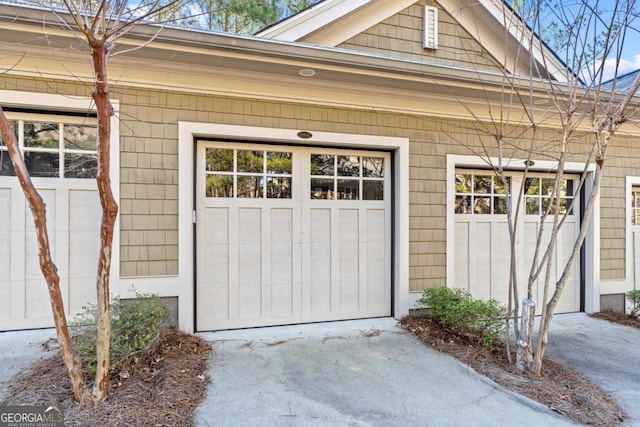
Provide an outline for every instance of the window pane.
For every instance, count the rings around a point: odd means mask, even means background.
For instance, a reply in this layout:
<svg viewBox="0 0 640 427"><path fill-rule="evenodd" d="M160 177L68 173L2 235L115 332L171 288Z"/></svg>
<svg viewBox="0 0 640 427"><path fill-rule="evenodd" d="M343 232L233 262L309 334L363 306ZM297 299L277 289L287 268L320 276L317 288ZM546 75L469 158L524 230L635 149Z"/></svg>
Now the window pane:
<svg viewBox="0 0 640 427"><path fill-rule="evenodd" d="M462 214L470 214L471 212L471 196L456 196L455 205L455 213Z"/></svg>
<svg viewBox="0 0 640 427"><path fill-rule="evenodd" d="M524 182L524 194L531 195L537 195L539 194L540 186L540 180L537 178L526 178Z"/></svg>
<svg viewBox="0 0 640 427"><path fill-rule="evenodd" d="M334 175L334 156L325 154L311 154L311 175L332 176Z"/></svg>
<svg viewBox="0 0 640 427"><path fill-rule="evenodd" d="M64 176L67 178L95 178L97 174L97 155L89 154L72 154L68 153L64 155L65 163L65 167Z"/></svg>
<svg viewBox="0 0 640 427"><path fill-rule="evenodd" d="M243 172L262 173L264 170L263 157L264 151L241 150L237 150L237 162L238 172Z"/></svg>
<svg viewBox="0 0 640 427"><path fill-rule="evenodd" d="M59 124L51 122L24 122L24 147L55 148L59 148Z"/></svg>
<svg viewBox="0 0 640 427"><path fill-rule="evenodd" d="M570 197L574 196L574 191L573 187L574 185L574 181L572 180L563 180L561 188L561 196L566 197Z"/></svg>
<svg viewBox="0 0 640 427"><path fill-rule="evenodd" d="M549 196L552 195L555 182L555 179L545 178L543 179L542 180L542 189L541 194Z"/></svg>
<svg viewBox="0 0 640 427"><path fill-rule="evenodd" d="M264 180L263 176L237 176L237 198L263 198L263 192Z"/></svg>
<svg viewBox="0 0 640 427"><path fill-rule="evenodd" d="M97 150L97 127L84 125L70 124L64 124L63 129L63 135L65 143L65 149L91 150L93 151Z"/></svg>
<svg viewBox="0 0 640 427"><path fill-rule="evenodd" d="M636 216L635 219L635 223L633 224L637 225L640 224L640 210L636 210L635 212Z"/></svg>
<svg viewBox="0 0 640 427"><path fill-rule="evenodd" d="M0 176L15 176L15 172L8 153L6 150L0 150Z"/></svg>
<svg viewBox="0 0 640 427"><path fill-rule="evenodd" d="M488 197L475 197L474 202L474 213L477 214L489 214L491 213L490 204L490 198Z"/></svg>
<svg viewBox="0 0 640 427"><path fill-rule="evenodd" d="M384 181L363 181L363 200L384 200Z"/></svg>
<svg viewBox="0 0 640 427"><path fill-rule="evenodd" d="M531 197L527 197L525 198L526 210L526 214L531 215L538 215L540 214L539 209L539 198Z"/></svg>
<svg viewBox="0 0 640 427"><path fill-rule="evenodd" d="M360 157L356 156L337 156L338 164L338 176L360 177Z"/></svg>
<svg viewBox="0 0 640 427"><path fill-rule="evenodd" d="M363 176L367 177L384 178L384 158L372 157L364 157L362 162L363 166Z"/></svg>
<svg viewBox="0 0 640 427"><path fill-rule="evenodd" d="M344 200L359 200L359 180L345 180L341 179L337 181L337 198Z"/></svg>
<svg viewBox="0 0 640 427"><path fill-rule="evenodd" d="M206 180L205 191L206 197L233 197L233 177L226 175L207 175Z"/></svg>
<svg viewBox="0 0 640 427"><path fill-rule="evenodd" d="M472 176L469 174L456 174L456 182L455 184L457 193L471 193L471 186Z"/></svg>
<svg viewBox="0 0 640 427"><path fill-rule="evenodd" d="M507 202L506 197L494 197L494 214L506 214L507 212Z"/></svg>
<svg viewBox="0 0 640 427"><path fill-rule="evenodd" d="M291 177L267 177L267 198L291 199Z"/></svg>
<svg viewBox="0 0 640 427"><path fill-rule="evenodd" d="M311 181L311 190L310 199L334 199L334 179L324 179L312 178Z"/></svg>
<svg viewBox="0 0 640 427"><path fill-rule="evenodd" d="M233 172L233 149L226 149L206 148L206 171ZM220 196L209 196L212 197L222 197Z"/></svg>
<svg viewBox="0 0 640 427"><path fill-rule="evenodd" d="M633 206L637 207L640 207L640 193L635 193L635 205Z"/></svg>
<svg viewBox="0 0 640 427"><path fill-rule="evenodd" d="M292 153L271 152L267 152L267 173L272 174L292 174Z"/></svg>
<svg viewBox="0 0 640 427"><path fill-rule="evenodd" d="M24 152L24 157L27 168L31 177L59 177L59 153Z"/></svg>
<svg viewBox="0 0 640 427"><path fill-rule="evenodd" d="M500 177L494 177L494 194L506 194L507 190L509 189L510 185L511 178L507 177L505 178L506 182L506 188L502 181Z"/></svg>
<svg viewBox="0 0 640 427"><path fill-rule="evenodd" d="M635 191L633 192L632 193L632 207L640 207L640 193Z"/></svg>
<svg viewBox="0 0 640 427"><path fill-rule="evenodd" d="M491 193L491 177L487 176L475 176L474 179L474 192L477 193Z"/></svg>
<svg viewBox="0 0 640 427"><path fill-rule="evenodd" d="M9 120L9 125L16 139L17 142L18 140L18 130L19 132L18 122L14 120ZM6 143L3 139L1 132L0 135L0 146L2 146L6 147Z"/></svg>

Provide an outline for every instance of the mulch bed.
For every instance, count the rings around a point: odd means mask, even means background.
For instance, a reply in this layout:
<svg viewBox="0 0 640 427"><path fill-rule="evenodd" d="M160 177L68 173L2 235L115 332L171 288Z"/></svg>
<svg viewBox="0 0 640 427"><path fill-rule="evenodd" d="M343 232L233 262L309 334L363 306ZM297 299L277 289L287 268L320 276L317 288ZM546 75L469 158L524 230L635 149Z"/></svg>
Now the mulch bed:
<svg viewBox="0 0 640 427"><path fill-rule="evenodd" d="M112 388L106 401L99 405L76 403L73 399L72 387L61 358L56 356L40 361L29 370L16 376L9 387L9 393L1 405L57 405L63 409L66 426L193 426L192 413L203 399L209 380L207 373L207 358L212 347L200 337L192 336L173 328L165 331L146 352L140 354L112 380Z"/></svg>
<svg viewBox="0 0 640 427"><path fill-rule="evenodd" d="M640 329L640 319L627 315L627 314L609 311L605 312L601 312L590 314L590 316L596 318L606 320L615 323Z"/></svg>
<svg viewBox="0 0 640 427"><path fill-rule="evenodd" d="M504 344L500 343L492 350L473 343L467 338L448 331L435 321L426 317L415 317L407 316L400 321L402 327L414 334L424 343L437 350L450 355L492 380L504 388L532 399L581 424L604 426L620 425L626 415L613 399L585 378L566 366L548 359L544 362L541 376L537 377L531 373L519 373L508 361Z"/></svg>

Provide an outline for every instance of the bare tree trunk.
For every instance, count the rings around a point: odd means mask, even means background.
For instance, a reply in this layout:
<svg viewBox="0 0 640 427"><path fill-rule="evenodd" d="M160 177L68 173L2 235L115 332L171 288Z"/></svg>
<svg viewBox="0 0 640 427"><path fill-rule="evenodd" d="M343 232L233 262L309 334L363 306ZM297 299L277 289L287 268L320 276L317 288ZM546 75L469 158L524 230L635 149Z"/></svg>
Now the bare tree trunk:
<svg viewBox="0 0 640 427"><path fill-rule="evenodd" d="M529 324L532 318L535 317L535 303L529 299L524 299L522 303L522 312L520 334L517 341L516 362L516 368L521 371L528 370L532 367L533 360L532 343Z"/></svg>
<svg viewBox="0 0 640 427"><path fill-rule="evenodd" d="M0 130L21 187L32 211L39 249L39 264L48 287L54 321L60 347L60 352L70 376L76 401L83 402L85 395L85 384L81 362L75 355L72 348L64 306L59 284L60 281L57 268L51 257L48 233L46 221L46 206L31 180L23 158L18 148L18 144L1 107L0 108Z"/></svg>
<svg viewBox="0 0 640 427"><path fill-rule="evenodd" d="M97 281L97 301L98 319L96 345L96 352L97 362L95 383L92 392L94 400L100 401L106 398L110 385L109 375L110 357L110 337L111 333L109 299L109 289L112 247L114 228L118 207L112 192L110 176L110 139L111 133L110 120L114 110L110 102L107 73L107 61L109 54L110 44L102 41L90 40L95 77L95 87L92 95L98 111L98 169L96 181L103 213L101 222L100 239L101 244L98 264Z"/></svg>

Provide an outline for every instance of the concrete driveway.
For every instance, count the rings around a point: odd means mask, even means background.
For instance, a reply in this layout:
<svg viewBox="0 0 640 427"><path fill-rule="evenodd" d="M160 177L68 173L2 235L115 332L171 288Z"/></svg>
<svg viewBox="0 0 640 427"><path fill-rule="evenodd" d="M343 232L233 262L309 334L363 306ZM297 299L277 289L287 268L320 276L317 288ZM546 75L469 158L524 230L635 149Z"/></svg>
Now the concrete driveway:
<svg viewBox="0 0 640 427"><path fill-rule="evenodd" d="M541 405L506 391L449 357L427 348L410 335L398 328L393 318L352 321L208 333L200 335L213 343L211 374L212 380L205 401L196 411L195 420L198 426L481 426L552 426L571 425L568 421Z"/></svg>
<svg viewBox="0 0 640 427"><path fill-rule="evenodd" d="M587 377L604 391L612 396L625 411L630 418L624 425L640 426L640 329L622 326L603 320L592 318L584 313L554 315L549 336L549 344L546 355L573 368Z"/></svg>

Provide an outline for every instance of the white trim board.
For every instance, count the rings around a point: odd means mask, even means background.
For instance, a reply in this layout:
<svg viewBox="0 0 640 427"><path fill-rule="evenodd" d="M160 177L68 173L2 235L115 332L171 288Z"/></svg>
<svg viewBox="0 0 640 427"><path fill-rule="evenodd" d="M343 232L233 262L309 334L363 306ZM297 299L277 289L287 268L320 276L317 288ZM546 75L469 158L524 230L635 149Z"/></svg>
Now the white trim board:
<svg viewBox="0 0 640 427"><path fill-rule="evenodd" d="M387 150L393 152L394 172L394 221L392 228L394 245L393 274L393 310L395 318L400 318L408 313L412 300L409 290L409 139L405 138L322 132L305 129L313 134L312 139L303 139L297 136L299 130L245 126L187 122L178 122L179 151L179 214L178 218L179 240L179 326L185 331L194 332L194 306L195 301L194 282L194 235L193 212L195 208L194 193L194 174L195 138L215 138L266 143L282 143L292 145L316 145L365 149Z"/></svg>
<svg viewBox="0 0 640 427"><path fill-rule="evenodd" d="M456 168L465 167L480 169L490 169L489 164L499 165L499 158L486 158L470 155L457 155L447 154L446 183L446 284L455 283L455 215L454 211L455 193L455 174ZM599 260L600 247L599 238L600 220L599 201L599 194L594 205L594 211L589 226L589 230L584 242L586 262L586 266L584 274L585 288L585 312L595 312L599 310L600 285L599 280L600 269ZM554 170L558 162L533 159L535 164L530 168L530 172L545 172ZM504 168L511 171L520 171L525 169L525 159L503 160ZM564 169L568 173L581 173L585 167L585 163L575 162L567 162ZM595 167L594 163L587 167L588 174L585 184L585 188L590 188Z"/></svg>

